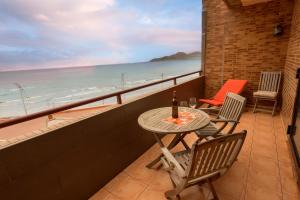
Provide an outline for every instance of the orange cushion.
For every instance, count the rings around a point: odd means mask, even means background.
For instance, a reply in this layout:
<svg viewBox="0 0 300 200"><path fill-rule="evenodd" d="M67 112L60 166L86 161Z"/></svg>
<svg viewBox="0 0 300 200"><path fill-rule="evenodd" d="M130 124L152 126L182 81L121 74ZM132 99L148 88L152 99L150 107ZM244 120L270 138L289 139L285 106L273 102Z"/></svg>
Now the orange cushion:
<svg viewBox="0 0 300 200"><path fill-rule="evenodd" d="M220 106L224 103L213 99L201 99L198 101L205 103L207 103L214 106Z"/></svg>
<svg viewBox="0 0 300 200"><path fill-rule="evenodd" d="M213 98L214 99L223 102L227 93L230 92L237 94L240 94L243 90L248 81L246 80L238 80L228 79L223 86L217 93Z"/></svg>
<svg viewBox="0 0 300 200"><path fill-rule="evenodd" d="M216 106L220 106L223 104L225 97L228 92L233 92L231 93L239 94L242 92L248 81L246 80L238 80L228 79L222 87L212 99L200 99L199 101L210 104Z"/></svg>

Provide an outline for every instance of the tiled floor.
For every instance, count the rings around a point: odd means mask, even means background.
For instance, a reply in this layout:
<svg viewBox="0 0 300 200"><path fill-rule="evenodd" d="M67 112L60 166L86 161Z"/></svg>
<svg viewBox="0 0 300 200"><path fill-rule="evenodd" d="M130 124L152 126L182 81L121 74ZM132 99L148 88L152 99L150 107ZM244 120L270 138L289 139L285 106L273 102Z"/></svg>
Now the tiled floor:
<svg viewBox="0 0 300 200"><path fill-rule="evenodd" d="M245 112L237 129L238 130L246 129L248 134L242 150L238 159L229 171L222 177L213 183L221 200L296 200L300 198L296 183L285 135L280 116L273 117L269 114ZM157 200L164 199L164 192L172 188L172 186L167 173L162 170L154 170L148 169L144 166L153 158L159 154L159 149L156 144L92 197L89 200ZM201 190L197 185L182 192L181 199L198 200L205 199L202 194ZM196 138L192 133L187 139L190 144L194 142ZM172 138L168 137L163 140L168 143ZM182 148L179 144L177 150Z"/></svg>

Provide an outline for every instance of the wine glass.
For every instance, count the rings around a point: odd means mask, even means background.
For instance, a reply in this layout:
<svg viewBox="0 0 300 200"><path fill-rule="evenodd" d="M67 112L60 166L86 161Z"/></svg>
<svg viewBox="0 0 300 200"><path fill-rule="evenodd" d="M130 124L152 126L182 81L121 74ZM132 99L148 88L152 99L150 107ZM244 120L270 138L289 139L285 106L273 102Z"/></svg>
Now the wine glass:
<svg viewBox="0 0 300 200"><path fill-rule="evenodd" d="M182 107L188 107L188 102L186 101L180 101L180 104L178 104Z"/></svg>
<svg viewBox="0 0 300 200"><path fill-rule="evenodd" d="M189 100L189 107L194 108L196 108L197 104L197 100L196 97L191 97Z"/></svg>

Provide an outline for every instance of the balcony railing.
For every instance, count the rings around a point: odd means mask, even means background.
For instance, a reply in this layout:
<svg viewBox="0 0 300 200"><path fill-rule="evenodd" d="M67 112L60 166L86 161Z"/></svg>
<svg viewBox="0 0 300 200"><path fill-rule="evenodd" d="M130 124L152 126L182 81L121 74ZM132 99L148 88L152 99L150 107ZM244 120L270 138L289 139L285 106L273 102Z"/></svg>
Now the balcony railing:
<svg viewBox="0 0 300 200"><path fill-rule="evenodd" d="M172 81L174 85L177 85L177 79L185 77L196 74L199 74L200 77L202 72L201 70L177 76L158 81L153 82L145 84L135 87L116 92L96 97L76 102L57 107L55 108L49 109L24 116L11 119L1 122L0 123L0 128L2 128L6 127L34 119L52 114L70 109L88 104L103 100L114 97L116 97L117 101L118 104L122 104L122 95L131 92L145 88L163 83L167 82Z"/></svg>

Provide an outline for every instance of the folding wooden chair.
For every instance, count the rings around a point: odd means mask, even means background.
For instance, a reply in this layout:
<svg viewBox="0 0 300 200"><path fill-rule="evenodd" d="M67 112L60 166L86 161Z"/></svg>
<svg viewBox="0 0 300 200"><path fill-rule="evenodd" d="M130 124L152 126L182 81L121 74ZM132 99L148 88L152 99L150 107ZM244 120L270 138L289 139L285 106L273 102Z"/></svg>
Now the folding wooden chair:
<svg viewBox="0 0 300 200"><path fill-rule="evenodd" d="M201 143L199 139L192 147L191 151L187 150L173 154L166 148L162 149L164 156L162 160L165 169L169 172L172 183L173 183L174 189L170 190L165 193L166 198L171 199L180 197L179 194L186 188L195 185L200 185L207 184L212 194L213 198L217 200L218 198L217 194L211 182L226 172L232 165L237 158L245 139L247 132L245 130L240 133L223 136Z"/></svg>
<svg viewBox="0 0 300 200"><path fill-rule="evenodd" d="M272 115L274 116L277 104L277 99L280 85L281 79L281 72L261 72L260 80L258 88L258 91L254 92L253 95L255 99L255 103L254 107L253 112L255 112L257 106L258 100L265 100L274 101L274 107L273 105Z"/></svg>
<svg viewBox="0 0 300 200"><path fill-rule="evenodd" d="M209 136L215 136L219 134L223 131L223 134L231 134L234 130L238 124L244 108L246 104L246 98L243 97L237 94L232 93L228 93L225 98L223 106L222 106L217 115L216 118L211 120L210 124L202 129L196 131L197 136L202 139ZM213 108L199 108L204 111L209 111L213 110ZM225 128L227 128L226 132L224 132ZM217 125L220 124L220 126Z"/></svg>

